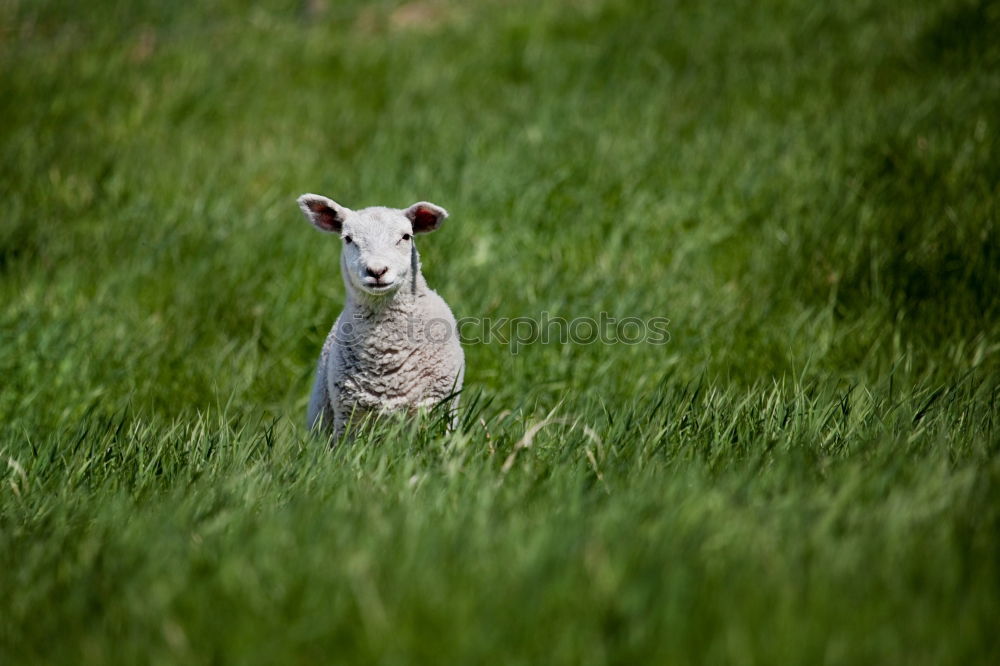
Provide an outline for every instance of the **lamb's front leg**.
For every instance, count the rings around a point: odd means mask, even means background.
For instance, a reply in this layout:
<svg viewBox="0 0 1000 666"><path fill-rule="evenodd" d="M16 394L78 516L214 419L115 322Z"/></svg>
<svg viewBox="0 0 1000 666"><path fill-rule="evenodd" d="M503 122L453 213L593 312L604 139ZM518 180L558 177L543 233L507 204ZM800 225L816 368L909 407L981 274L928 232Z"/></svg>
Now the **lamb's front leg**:
<svg viewBox="0 0 1000 666"><path fill-rule="evenodd" d="M335 427L334 413L332 406L327 374L330 346L329 339L324 346L317 365L316 376L307 411L307 428L311 429L318 428L330 433Z"/></svg>

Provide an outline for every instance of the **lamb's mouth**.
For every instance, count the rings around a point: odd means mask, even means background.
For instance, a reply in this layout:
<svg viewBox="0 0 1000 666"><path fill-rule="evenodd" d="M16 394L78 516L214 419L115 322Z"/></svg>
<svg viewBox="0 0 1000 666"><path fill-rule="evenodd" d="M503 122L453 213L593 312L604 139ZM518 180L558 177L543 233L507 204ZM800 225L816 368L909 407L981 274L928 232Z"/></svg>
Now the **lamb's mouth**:
<svg viewBox="0 0 1000 666"><path fill-rule="evenodd" d="M395 282L386 283L376 282L370 282L366 281L363 285L363 289L368 292L374 294L380 294L385 293L395 288L396 284Z"/></svg>

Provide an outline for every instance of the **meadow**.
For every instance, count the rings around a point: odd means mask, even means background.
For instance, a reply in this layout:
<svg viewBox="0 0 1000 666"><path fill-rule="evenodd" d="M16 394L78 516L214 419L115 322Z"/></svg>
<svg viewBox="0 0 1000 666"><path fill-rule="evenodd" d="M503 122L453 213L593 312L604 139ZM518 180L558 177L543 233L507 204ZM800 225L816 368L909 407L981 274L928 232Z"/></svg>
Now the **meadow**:
<svg viewBox="0 0 1000 666"><path fill-rule="evenodd" d="M0 0L0 664L442 663L451 664L993 664L1000 658L1000 39L1000 3L990 0L691 2L685 0L266 2L162 3L148 0ZM316 357L343 300L337 241L314 232L294 205L302 192L323 193L350 207L434 201L452 213L440 232L418 239L426 277L460 317L669 320L666 344L469 342L460 428L448 433L439 414L378 422L335 448L302 425Z"/></svg>

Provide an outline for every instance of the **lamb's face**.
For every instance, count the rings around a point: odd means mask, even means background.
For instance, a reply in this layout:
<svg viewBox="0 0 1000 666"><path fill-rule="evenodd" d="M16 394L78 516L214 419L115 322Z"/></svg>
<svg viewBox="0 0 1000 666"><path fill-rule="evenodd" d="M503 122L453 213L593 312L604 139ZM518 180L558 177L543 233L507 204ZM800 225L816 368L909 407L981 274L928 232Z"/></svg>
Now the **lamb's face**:
<svg viewBox="0 0 1000 666"><path fill-rule="evenodd" d="M371 295L384 295L393 293L408 281L416 263L412 234L433 231L448 214L444 209L426 202L417 203L404 210L380 207L367 208L357 211L350 210L325 197L307 194L299 198L299 204L307 218L322 231L339 234L343 243L341 266L345 279L356 289Z"/></svg>
<svg viewBox="0 0 1000 666"><path fill-rule="evenodd" d="M343 244L341 264L345 276L355 288L373 295L393 292L409 278L411 269L413 245L412 238L413 232L412 223L398 210L379 208L367 208L347 216L342 227L341 236Z"/></svg>

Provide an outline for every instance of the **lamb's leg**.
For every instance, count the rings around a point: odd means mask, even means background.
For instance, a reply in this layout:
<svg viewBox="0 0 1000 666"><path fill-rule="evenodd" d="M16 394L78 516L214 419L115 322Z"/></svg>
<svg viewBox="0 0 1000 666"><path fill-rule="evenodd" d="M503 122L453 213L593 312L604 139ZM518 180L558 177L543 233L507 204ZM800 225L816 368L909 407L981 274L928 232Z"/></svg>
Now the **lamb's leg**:
<svg viewBox="0 0 1000 666"><path fill-rule="evenodd" d="M327 356L325 349L318 362L315 380L310 399L307 414L307 428L312 429L318 427L325 431L331 431L334 426L334 416L328 391L327 376Z"/></svg>

